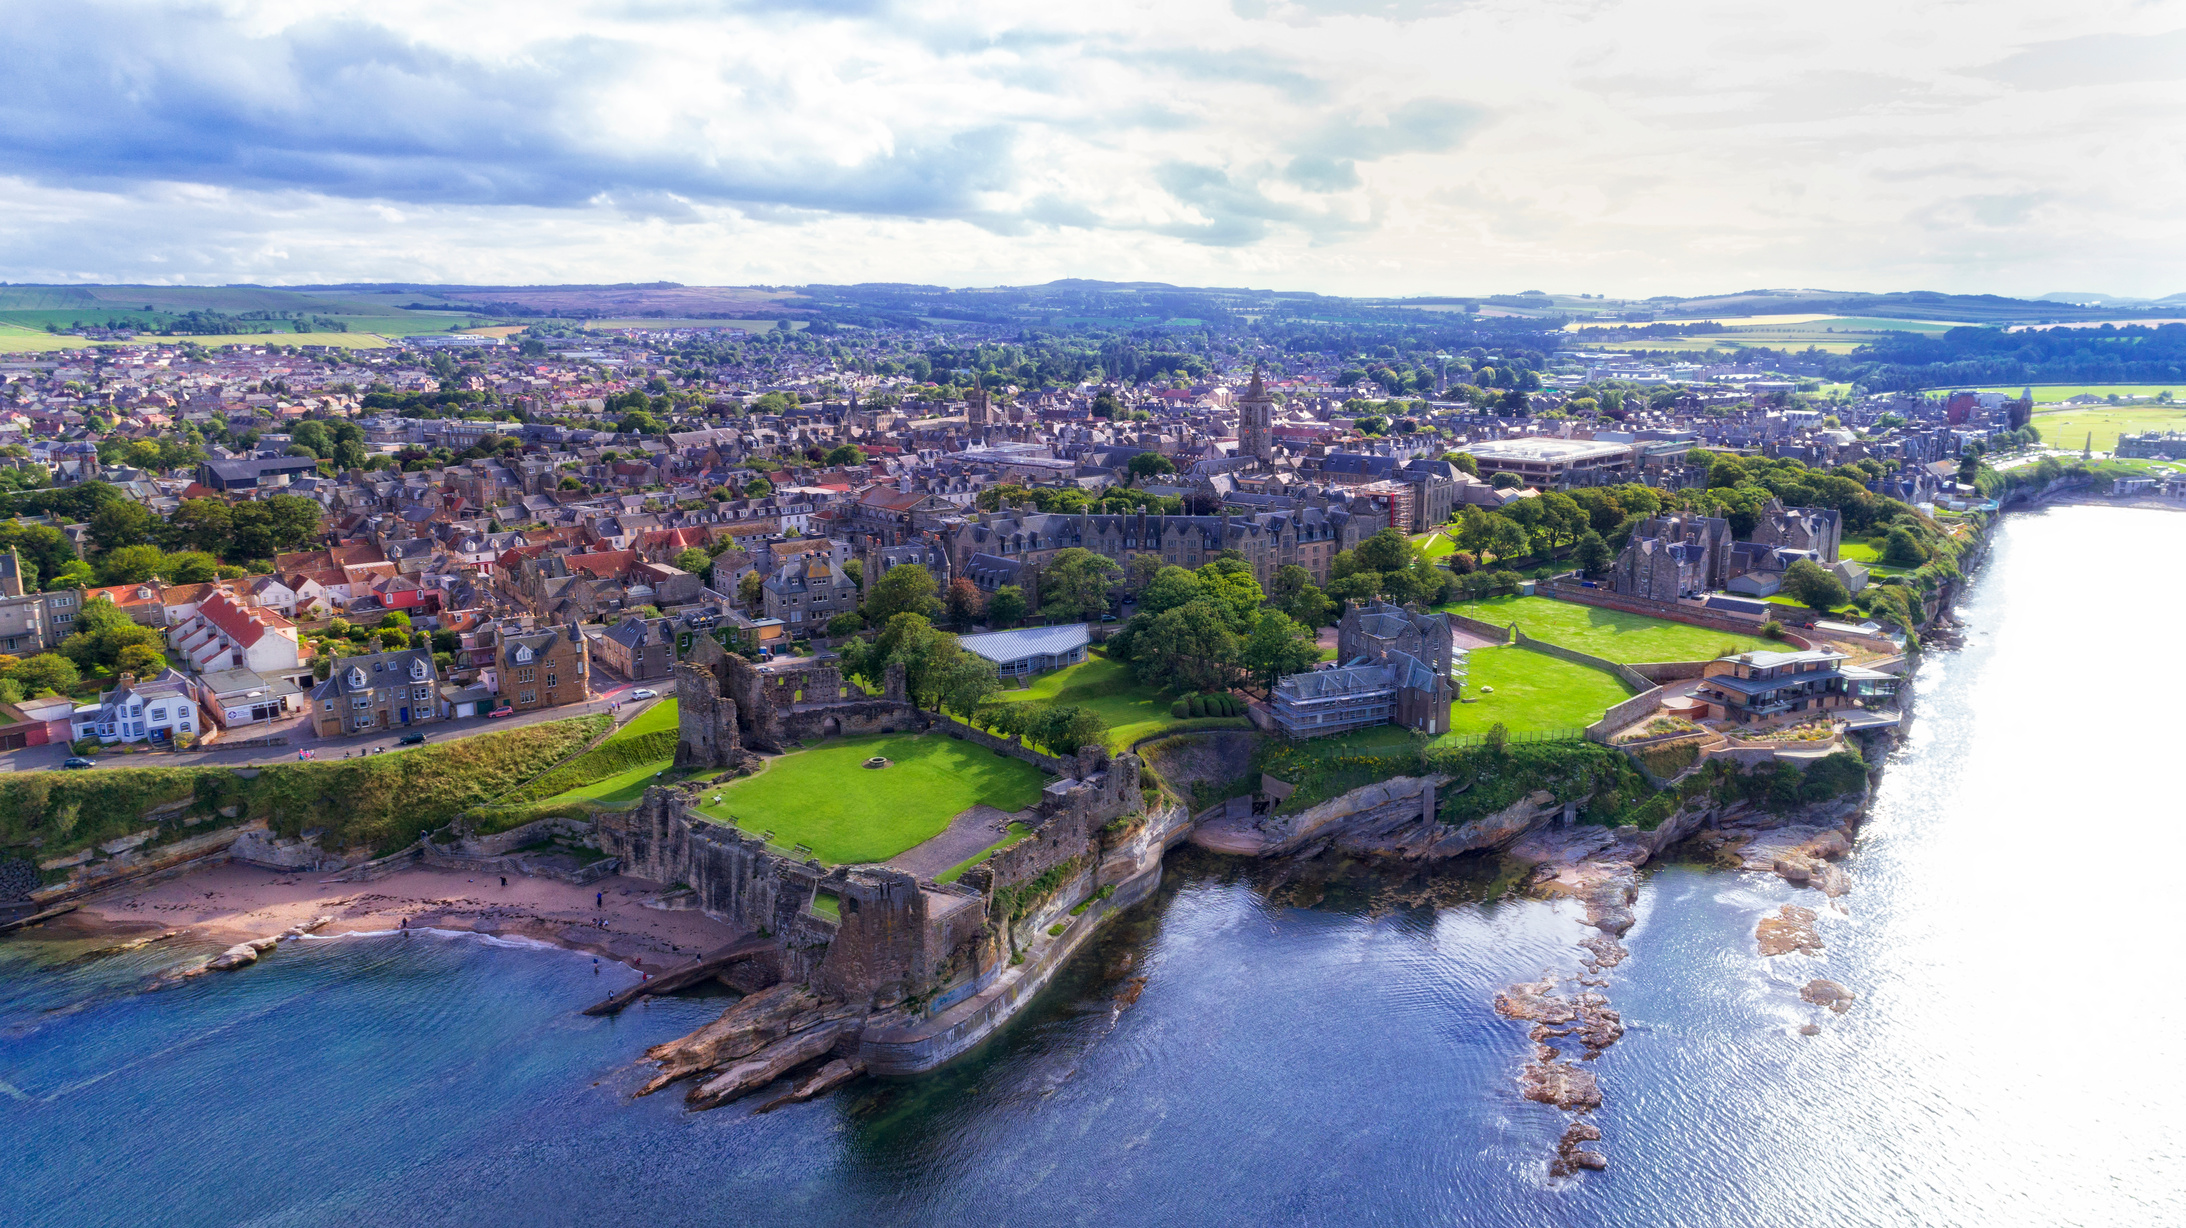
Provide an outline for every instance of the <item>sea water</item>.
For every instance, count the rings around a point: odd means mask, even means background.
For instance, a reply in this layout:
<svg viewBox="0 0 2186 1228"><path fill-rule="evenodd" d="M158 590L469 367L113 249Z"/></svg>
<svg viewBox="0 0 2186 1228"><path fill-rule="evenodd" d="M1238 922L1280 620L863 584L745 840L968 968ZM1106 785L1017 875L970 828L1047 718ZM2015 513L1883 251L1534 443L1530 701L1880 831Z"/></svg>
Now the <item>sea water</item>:
<svg viewBox="0 0 2186 1228"><path fill-rule="evenodd" d="M752 1102L690 1114L675 1091L635 1100L643 1048L709 1021L725 999L660 999L605 1020L578 1013L635 975L566 951L463 935L359 936L285 944L256 967L145 994L142 983L193 952L164 946L84 961L90 943L0 942L0 1223L15 1225L1331 1224L1640 1225L2160 1224L2186 1222L2186 1140L2174 1107L2186 1091L2186 995L2174 973L2180 701L2186 676L2168 630L2186 592L2155 560L2180 557L2186 515L2065 507L2010 518L1967 601L1968 647L1922 664L1913 722L1853 857L1845 914L1773 878L1667 863L1646 876L1625 961L1607 988L1630 1031L1598 1061L1607 1172L1551 1181L1546 1162L1564 1116L1519 1098L1513 1079L1528 1043L1488 1002L1504 983L1576 965L1573 907L1348 876L1310 892L1274 885L1265 867L1180 852L1159 895L1107 930L1000 1039L948 1069L915 1081L861 1081L817 1101L755 1116ZM1752 926L1784 901L1821 907L1822 955L1760 958ZM1860 995L1810 1038L1798 987L1820 975ZM1116 995L1143 976L1135 1005Z"/></svg>

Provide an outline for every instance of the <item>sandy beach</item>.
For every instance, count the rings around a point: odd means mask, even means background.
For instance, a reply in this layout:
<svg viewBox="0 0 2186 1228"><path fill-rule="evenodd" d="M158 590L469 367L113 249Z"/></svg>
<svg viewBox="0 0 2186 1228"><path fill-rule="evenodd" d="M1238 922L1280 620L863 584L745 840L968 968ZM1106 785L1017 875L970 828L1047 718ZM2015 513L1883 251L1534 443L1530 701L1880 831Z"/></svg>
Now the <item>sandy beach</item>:
<svg viewBox="0 0 2186 1228"><path fill-rule="evenodd" d="M618 876L580 887L549 879L511 876L504 888L501 878L419 868L363 883L327 882L312 874L283 873L230 862L159 882L120 888L84 902L78 912L48 923L51 932L69 929L133 935L173 929L233 942L269 936L327 914L335 918L320 935L421 927L527 937L597 954L657 975L742 937L741 931L694 910L664 910L645 906L661 892L660 885Z"/></svg>

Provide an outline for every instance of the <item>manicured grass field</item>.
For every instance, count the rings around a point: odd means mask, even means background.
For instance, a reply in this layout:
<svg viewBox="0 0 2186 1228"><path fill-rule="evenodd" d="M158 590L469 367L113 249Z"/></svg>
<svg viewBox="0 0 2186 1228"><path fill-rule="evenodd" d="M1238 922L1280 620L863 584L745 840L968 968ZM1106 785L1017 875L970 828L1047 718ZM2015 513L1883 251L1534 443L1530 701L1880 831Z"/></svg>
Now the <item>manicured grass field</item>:
<svg viewBox="0 0 2186 1228"><path fill-rule="evenodd" d="M1440 559L1449 555L1455 551L1455 544L1446 534L1436 531L1413 538L1420 546L1422 556L1430 560Z"/></svg>
<svg viewBox="0 0 2186 1228"><path fill-rule="evenodd" d="M2120 434L2186 430L2186 405L2136 406L2089 406L2035 413L2030 422L2040 433L2045 444L2056 449L2077 452L2088 445L2088 434L2093 433L2092 449L2098 452L2114 451Z"/></svg>
<svg viewBox="0 0 2186 1228"><path fill-rule="evenodd" d="M1469 672L1461 695L1478 701L1452 706L1450 734L1462 735L1484 734L1498 721L1514 734L1583 728L1599 719L1608 708L1630 697L1630 692L1616 676L1534 651L1513 646L1472 650L1469 654ZM1482 694L1482 687L1492 688L1492 693Z"/></svg>
<svg viewBox="0 0 2186 1228"><path fill-rule="evenodd" d="M881 862L942 832L954 815L980 802L1011 812L1036 803L1046 778L1023 761L943 736L886 735L835 741L770 760L763 772L705 792L701 812L754 833L773 832L773 843L785 847L808 845L816 857L828 864ZM860 765L874 755L893 760L891 768L867 769Z"/></svg>
<svg viewBox="0 0 2186 1228"><path fill-rule="evenodd" d="M1120 750L1145 737L1173 728L1238 728L1250 725L1245 717L1181 719L1169 715L1173 697L1136 681L1126 666L1099 655L1090 655L1084 663L1036 677L1028 690L1003 690L996 699L1009 702L1051 702L1081 706L1097 712L1110 726L1110 747Z"/></svg>
<svg viewBox="0 0 2186 1228"><path fill-rule="evenodd" d="M669 698L655 703L630 721L607 741L611 744L666 729L678 728L679 709L677 699Z"/></svg>
<svg viewBox="0 0 2186 1228"><path fill-rule="evenodd" d="M1878 563L1882 556L1882 550L1880 546L1856 539L1845 539L1840 542L1840 558L1868 564Z"/></svg>
<svg viewBox="0 0 2186 1228"><path fill-rule="evenodd" d="M1444 606L1440 608L1504 627L1516 623L1527 635L1608 660L1625 663L1679 661L1712 659L1724 653L1774 646L1758 636L1719 631L1628 613L1538 597L1499 597Z"/></svg>
<svg viewBox="0 0 2186 1228"><path fill-rule="evenodd" d="M364 349L385 348L391 343L384 338L366 333L307 333L279 332L250 335L181 336L171 337L148 336L132 341L99 341L0 324L0 353L48 352L85 348L109 348L128 345L196 343L209 348L246 344L317 345Z"/></svg>

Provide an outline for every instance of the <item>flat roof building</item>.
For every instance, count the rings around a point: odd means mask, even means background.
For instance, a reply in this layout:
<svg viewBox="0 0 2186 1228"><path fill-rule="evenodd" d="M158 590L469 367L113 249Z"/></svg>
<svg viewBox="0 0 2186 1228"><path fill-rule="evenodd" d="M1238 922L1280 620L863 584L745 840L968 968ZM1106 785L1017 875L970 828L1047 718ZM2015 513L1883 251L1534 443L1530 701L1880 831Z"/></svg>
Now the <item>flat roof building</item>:
<svg viewBox="0 0 2186 1228"><path fill-rule="evenodd" d="M1028 675L1084 662L1090 637L1089 624L1080 624L1029 628L964 636L959 641L962 648L996 664L1001 675L1007 677Z"/></svg>
<svg viewBox="0 0 2186 1228"><path fill-rule="evenodd" d="M1483 479L1507 471L1529 486L1554 490L1611 484L1630 480L1636 468L1634 449L1621 443L1541 438L1522 438L1481 442L1467 446L1462 450L1474 458Z"/></svg>

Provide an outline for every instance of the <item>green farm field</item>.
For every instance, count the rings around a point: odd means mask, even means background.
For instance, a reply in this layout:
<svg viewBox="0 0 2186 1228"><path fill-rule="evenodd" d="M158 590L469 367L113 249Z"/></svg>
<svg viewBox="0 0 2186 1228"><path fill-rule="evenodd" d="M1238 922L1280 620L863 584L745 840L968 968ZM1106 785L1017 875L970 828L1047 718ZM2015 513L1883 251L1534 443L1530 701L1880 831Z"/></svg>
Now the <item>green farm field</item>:
<svg viewBox="0 0 2186 1228"><path fill-rule="evenodd" d="M1448 605L1439 608L1500 626L1515 624L1529 636L1619 663L1683 661L1713 659L1727 650L1733 652L1777 646L1757 636L1718 631L1629 613L1539 597L1499 597Z"/></svg>
<svg viewBox="0 0 2186 1228"><path fill-rule="evenodd" d="M132 341L100 341L70 336L62 336L0 323L0 353L49 353L63 350L193 342L208 348L232 345L315 345L357 349L385 348L392 343L386 338L369 333L307 333L279 332L263 334L147 337Z"/></svg>
<svg viewBox="0 0 2186 1228"><path fill-rule="evenodd" d="M886 735L839 740L769 760L761 773L703 793L702 813L755 834L772 831L772 842L783 847L805 846L827 864L879 863L942 832L954 815L980 802L1010 812L1035 804L1046 778L1026 762L941 735ZM890 759L894 766L869 770L861 764L873 755Z"/></svg>
<svg viewBox="0 0 2186 1228"><path fill-rule="evenodd" d="M2105 405L2080 407L2056 411L2037 411L2030 420L2049 447L2076 452L2085 445L2103 453L2114 450L2120 434L2186 430L2186 405L2123 407ZM2087 443L2091 432L2093 437L2092 444Z"/></svg>
<svg viewBox="0 0 2186 1228"><path fill-rule="evenodd" d="M2176 398L2186 398L2186 383L2170 384L2098 384L2094 385L2036 384L2031 387L2038 413L2046 407L2059 408L2072 398L2085 395L2104 399L2109 396L2151 398L2167 390ZM2002 393L2015 397L2027 389L2027 385L1993 386L1968 386L1965 390ZM2070 409L2100 409L2104 406L2069 407Z"/></svg>

